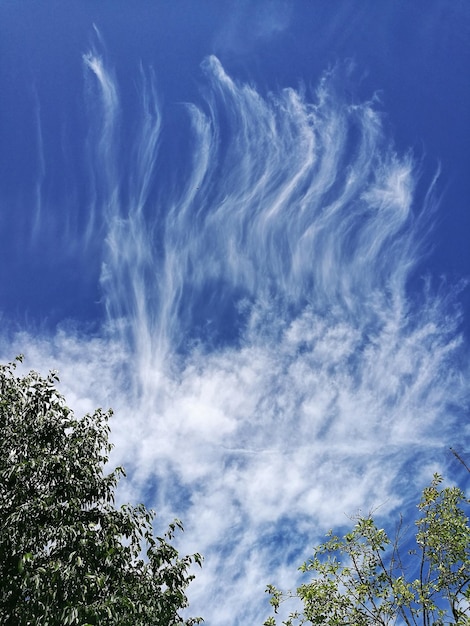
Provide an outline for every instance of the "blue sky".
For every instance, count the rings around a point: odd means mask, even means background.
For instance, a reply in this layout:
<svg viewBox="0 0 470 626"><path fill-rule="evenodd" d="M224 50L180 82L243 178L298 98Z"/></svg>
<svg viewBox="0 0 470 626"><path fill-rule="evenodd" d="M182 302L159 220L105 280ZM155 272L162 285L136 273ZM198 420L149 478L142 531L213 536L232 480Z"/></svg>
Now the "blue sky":
<svg viewBox="0 0 470 626"><path fill-rule="evenodd" d="M129 475L120 497L156 506L162 524L178 515L187 526L180 549L202 552L207 560L191 591L192 613L202 614L211 626L261 623L267 614L266 583L293 586L296 568L330 526L346 524L348 515L378 507L385 520L408 508L436 469L455 481L463 478L448 448L468 450L469 233L470 9L467 2L187 1L44 2L0 2L0 355L4 361L24 352L27 367L59 370L66 399L78 414L100 406L115 408L113 461L125 464Z"/></svg>

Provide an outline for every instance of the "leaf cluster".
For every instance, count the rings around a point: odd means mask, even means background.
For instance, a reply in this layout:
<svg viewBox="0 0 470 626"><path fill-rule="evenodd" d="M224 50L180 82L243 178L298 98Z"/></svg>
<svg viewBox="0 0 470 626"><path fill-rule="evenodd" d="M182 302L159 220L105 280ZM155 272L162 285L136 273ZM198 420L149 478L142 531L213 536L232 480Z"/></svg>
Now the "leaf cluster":
<svg viewBox="0 0 470 626"><path fill-rule="evenodd" d="M292 612L282 624L289 626L308 624L331 626L358 626L402 624L409 626L442 626L449 624L470 625L470 531L466 512L469 502L458 487L441 487L442 478L436 474L430 486L424 489L418 508L419 512L413 548L409 550L409 540L400 521L395 537L392 541L383 528L379 528L371 516L358 518L352 530L341 538L329 532L326 541L316 548L312 558L300 567L300 571L311 574L312 578L292 592L284 592L271 585L266 588L275 614L281 603L290 598L297 598L303 609ZM276 618L272 615L264 622L264 626L276 626Z"/></svg>
<svg viewBox="0 0 470 626"><path fill-rule="evenodd" d="M115 507L115 488L124 471L119 467L107 475L103 470L112 447L108 440L110 412L96 411L77 420L57 389L57 373L51 372L45 379L35 372L16 377L14 364L0 365L0 623L18 626L36 625L41 626L112 626L190 626L202 622L200 618L183 620L179 612L188 605L185 589L193 577L189 572L192 563L202 564L200 554L180 557L171 542L177 529L183 530L180 521L173 522L163 537L154 537L152 524L155 515L143 505Z"/></svg>

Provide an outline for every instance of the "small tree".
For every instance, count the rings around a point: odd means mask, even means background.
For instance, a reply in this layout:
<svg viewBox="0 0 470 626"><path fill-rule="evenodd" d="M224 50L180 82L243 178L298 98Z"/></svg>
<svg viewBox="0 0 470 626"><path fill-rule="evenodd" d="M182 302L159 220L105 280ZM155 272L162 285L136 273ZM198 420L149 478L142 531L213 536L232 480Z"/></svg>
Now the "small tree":
<svg viewBox="0 0 470 626"><path fill-rule="evenodd" d="M114 507L114 493L119 477L125 473L119 468L104 476L103 468L112 447L108 441L110 412L97 411L77 420L56 388L57 375L52 371L46 379L34 371L23 377L15 376L15 364L0 365L0 623L5 625L72 626L163 626L190 625L202 622L200 618L183 620L178 613L188 605L185 590L192 577L188 571L193 561L201 565L201 557L197 554L180 558L171 543L177 528L182 529L181 522L175 521L163 537L154 537L152 527L153 513L143 505Z"/></svg>
<svg viewBox="0 0 470 626"><path fill-rule="evenodd" d="M351 532L340 538L329 532L327 541L316 548L312 559L301 566L300 571L313 574L313 578L299 587L295 593L284 593L269 584L270 603L276 613L282 601L294 597L301 601L304 610L291 613L288 619L281 623L285 625L316 624L326 626L359 626L399 624L427 626L443 626L449 624L470 625L470 533L467 516L464 510L468 503L463 492L455 487L441 488L442 478L436 474L430 486L424 489L418 508L420 513L413 547L409 545L401 524L392 543L384 529L378 528L371 517L360 517ZM268 617L263 626L276 626L275 617Z"/></svg>

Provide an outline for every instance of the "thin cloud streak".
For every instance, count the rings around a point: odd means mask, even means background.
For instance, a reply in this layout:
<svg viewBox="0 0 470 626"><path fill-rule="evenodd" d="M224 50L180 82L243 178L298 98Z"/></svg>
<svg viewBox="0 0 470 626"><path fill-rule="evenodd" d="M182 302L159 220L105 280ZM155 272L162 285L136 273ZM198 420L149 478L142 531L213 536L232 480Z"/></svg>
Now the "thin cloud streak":
<svg viewBox="0 0 470 626"><path fill-rule="evenodd" d="M165 110L159 103L155 74L141 69L138 106L133 106L131 158L122 157L122 127L129 112L121 105L116 77L97 52L84 55L91 128L86 147L90 168L89 220L83 244L99 238L104 249L101 282L108 319L99 339L65 328L46 340L21 334L1 350L27 352L28 364L59 369L65 394L78 413L108 403L116 409L111 437L116 445L112 462L125 464L130 478L120 497L134 500L142 498L158 509L161 520L182 517L187 529L180 549L202 551L207 562L193 585L191 614L202 613L209 625L261 623L266 614L263 593L266 582L285 582L313 543L331 526L348 522L344 515L380 506L380 515L391 512L442 463L442 448L468 438L468 427L457 422L468 404L468 351L458 333L459 318L448 306L453 294L435 295L429 287L411 300L406 287L422 254L421 246L434 206L432 188L421 207L414 206L417 175L411 154L398 155L387 140L374 102L352 105L342 102L335 91L336 70L324 76L311 103L303 93L290 89L266 96L230 78L214 56L202 63L206 78L204 103L178 107L179 136L165 134ZM182 141L190 158L170 160L164 148Z"/></svg>
<svg viewBox="0 0 470 626"><path fill-rule="evenodd" d="M332 77L325 76L313 105L291 88L265 100L251 87L232 82L214 56L203 64L210 86L207 113L191 104L187 106L192 128L192 164L175 190L162 185L155 197L150 198L151 174L158 178L158 152L161 118L152 75L142 84L141 118L134 145L127 206L122 206L120 183L123 173L117 162L115 118L117 89L98 57L86 56L86 62L99 81L105 121L99 143L102 170L110 177L106 202L107 254L102 279L111 320L134 318L133 327L149 342L158 340L153 352L164 354L185 338L197 318L206 318L214 327L219 323L204 306L204 294L209 285L217 295L218 303L233 309L234 300L278 299L300 308L312 302L317 310L338 306L350 314L376 317L388 298L398 306L404 306L406 281L419 254L420 215L411 211L415 181L411 156L398 157L384 141L380 119L372 104L346 106L335 97Z"/></svg>

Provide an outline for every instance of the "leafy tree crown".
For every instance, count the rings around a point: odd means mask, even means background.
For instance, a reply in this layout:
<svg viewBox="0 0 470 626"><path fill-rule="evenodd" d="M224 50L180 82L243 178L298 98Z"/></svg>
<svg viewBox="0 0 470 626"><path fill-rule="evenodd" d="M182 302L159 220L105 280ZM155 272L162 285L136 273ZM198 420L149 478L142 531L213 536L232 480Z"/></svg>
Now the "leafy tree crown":
<svg viewBox="0 0 470 626"><path fill-rule="evenodd" d="M299 586L295 592L284 592L271 585L267 587L274 613L278 612L281 602L295 597L303 609L292 612L282 624L289 626L308 624L328 626L388 626L394 624L418 626L470 625L470 532L466 510L469 503L463 491L457 487L442 487L442 477L436 473L430 486L424 489L418 506L419 516L416 522L415 545L410 549L409 539L401 521L393 541L384 529L377 526L371 516L358 518L352 530L341 537L328 533L326 541L315 549L312 558L300 567L301 572L311 574L311 580ZM276 616L271 616L264 622L264 626L276 626Z"/></svg>
<svg viewBox="0 0 470 626"><path fill-rule="evenodd" d="M33 371L24 376L16 376L15 362L0 367L0 623L14 626L95 626L190 626L203 621L199 618L182 619L181 612L188 604L185 589L194 576L188 572L193 563L202 564L200 554L181 557L171 543L177 530L183 530L177 519L162 537L155 537L153 531L154 512L142 505L115 507L115 488L124 471L120 466L107 475L103 471L112 447L109 441L109 419L112 413L99 410L80 419L76 418L57 389L58 373L52 372L45 378Z"/></svg>

